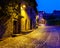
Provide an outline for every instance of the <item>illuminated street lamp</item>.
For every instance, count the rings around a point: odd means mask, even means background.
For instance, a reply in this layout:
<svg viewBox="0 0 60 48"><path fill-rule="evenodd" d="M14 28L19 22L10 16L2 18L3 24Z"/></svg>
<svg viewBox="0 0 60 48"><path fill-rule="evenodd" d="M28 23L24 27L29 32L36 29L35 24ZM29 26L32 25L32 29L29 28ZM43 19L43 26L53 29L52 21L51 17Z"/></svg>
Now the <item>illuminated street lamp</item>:
<svg viewBox="0 0 60 48"><path fill-rule="evenodd" d="M23 3L21 6L21 9L25 9L26 7L25 3L24 5Z"/></svg>
<svg viewBox="0 0 60 48"><path fill-rule="evenodd" d="M26 8L26 5L24 4L21 6L24 8Z"/></svg>

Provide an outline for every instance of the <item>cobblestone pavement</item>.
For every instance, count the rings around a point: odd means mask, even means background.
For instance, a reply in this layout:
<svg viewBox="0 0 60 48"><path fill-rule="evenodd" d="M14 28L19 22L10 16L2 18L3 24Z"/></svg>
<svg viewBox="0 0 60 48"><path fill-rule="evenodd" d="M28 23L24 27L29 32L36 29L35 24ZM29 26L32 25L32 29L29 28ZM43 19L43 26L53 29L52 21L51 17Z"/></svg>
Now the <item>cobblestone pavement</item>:
<svg viewBox="0 0 60 48"><path fill-rule="evenodd" d="M11 37L4 39L6 40L0 41L0 48L60 48L60 27L56 26L39 26L37 29L30 33L26 35L23 35L15 37Z"/></svg>

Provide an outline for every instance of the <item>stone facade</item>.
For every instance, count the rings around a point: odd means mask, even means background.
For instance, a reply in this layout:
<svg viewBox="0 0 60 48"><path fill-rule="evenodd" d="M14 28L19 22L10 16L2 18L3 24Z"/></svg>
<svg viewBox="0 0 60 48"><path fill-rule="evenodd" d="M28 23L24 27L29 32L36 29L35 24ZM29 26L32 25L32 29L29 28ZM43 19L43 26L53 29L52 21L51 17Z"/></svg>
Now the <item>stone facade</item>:
<svg viewBox="0 0 60 48"><path fill-rule="evenodd" d="M35 28L36 19L35 16L36 16L36 14L33 8L31 6L29 7L29 5L26 7L26 9L23 8L21 9L22 6L19 7L18 4L15 4L14 6L12 4L9 3L9 5L6 8L8 10L6 12L7 12L7 14L9 14L9 16L6 16L5 17L3 16L3 17L1 17L2 19L0 19L1 20L1 22L0 21L1 25L0 25L0 38L2 38L2 37L8 37L8 36L11 36L12 34L20 34L20 32L28 32L29 30L32 30L33 28ZM20 8L20 12L18 12L18 7ZM2 23L1 23L2 22Z"/></svg>

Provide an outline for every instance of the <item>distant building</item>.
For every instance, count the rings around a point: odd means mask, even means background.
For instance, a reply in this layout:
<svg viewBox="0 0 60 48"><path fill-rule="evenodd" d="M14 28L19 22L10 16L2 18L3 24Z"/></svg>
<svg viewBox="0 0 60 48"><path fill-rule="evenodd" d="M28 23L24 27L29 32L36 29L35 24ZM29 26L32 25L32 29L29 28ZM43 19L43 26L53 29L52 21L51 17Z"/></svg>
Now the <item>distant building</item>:
<svg viewBox="0 0 60 48"><path fill-rule="evenodd" d="M39 14L39 18L43 18L43 16L45 12L43 11L39 11L38 14Z"/></svg>
<svg viewBox="0 0 60 48"><path fill-rule="evenodd" d="M56 11L53 11L52 15L56 17L56 19L60 19L60 11L58 10L54 10Z"/></svg>
<svg viewBox="0 0 60 48"><path fill-rule="evenodd" d="M60 25L60 11L58 10L54 10L53 13L45 13L43 17L47 22L48 25Z"/></svg>
<svg viewBox="0 0 60 48"><path fill-rule="evenodd" d="M39 14L39 23L41 24L45 23L45 19L42 17L46 14L45 13L44 11L39 11L38 16Z"/></svg>
<svg viewBox="0 0 60 48"><path fill-rule="evenodd" d="M54 9L53 14L58 15L60 15L60 10L55 10Z"/></svg>

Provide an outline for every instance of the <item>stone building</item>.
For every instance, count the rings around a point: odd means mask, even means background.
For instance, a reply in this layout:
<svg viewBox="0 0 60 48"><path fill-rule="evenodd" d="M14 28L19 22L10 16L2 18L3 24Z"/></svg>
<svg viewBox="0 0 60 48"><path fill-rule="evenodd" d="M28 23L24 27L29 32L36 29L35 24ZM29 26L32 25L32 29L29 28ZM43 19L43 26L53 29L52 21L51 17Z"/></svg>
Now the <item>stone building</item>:
<svg viewBox="0 0 60 48"><path fill-rule="evenodd" d="M19 1L21 2L17 1L19 2L15 1L13 2L12 0L7 2L8 1L1 0L0 3L0 12L1 10L0 15L0 38L10 36L13 34L20 34L22 32L28 32L30 30L34 29L36 25L35 26L36 20L35 21L36 17L35 19L36 15L36 10L37 12L36 7L38 5L33 5L36 4L35 0L33 2L32 0L28 1L29 0L23 1ZM28 3L31 2L33 4ZM2 5L2 3L3 3L3 4ZM5 6L4 7L4 5L5 5Z"/></svg>

